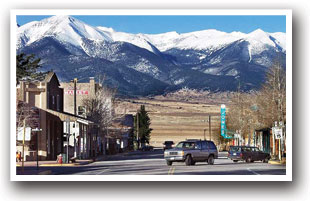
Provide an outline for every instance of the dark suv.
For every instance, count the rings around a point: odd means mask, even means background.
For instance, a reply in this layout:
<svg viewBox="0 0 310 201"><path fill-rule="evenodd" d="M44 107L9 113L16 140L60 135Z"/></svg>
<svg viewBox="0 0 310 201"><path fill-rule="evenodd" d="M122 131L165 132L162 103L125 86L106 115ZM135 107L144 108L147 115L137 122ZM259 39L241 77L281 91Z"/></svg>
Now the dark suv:
<svg viewBox="0 0 310 201"><path fill-rule="evenodd" d="M164 151L167 149L171 149L172 147L173 144L174 146L174 142L172 141L166 141L163 143L164 147L164 149L163 147Z"/></svg>
<svg viewBox="0 0 310 201"><path fill-rule="evenodd" d="M229 158L235 162L241 161L245 161L249 163L252 162L257 161L261 161L267 163L269 160L271 158L269 153L265 153L261 151L256 147L244 146L230 146L230 148L228 152L228 158Z"/></svg>
<svg viewBox="0 0 310 201"><path fill-rule="evenodd" d="M187 141L182 141L177 144L175 148L167 150L164 153L164 157L166 160L168 166L171 166L173 162L184 162L187 166L191 165L195 165L196 162L202 162L206 161L208 164L213 165L214 163L214 159L218 158L218 151L213 141L201 140L185 140Z"/></svg>

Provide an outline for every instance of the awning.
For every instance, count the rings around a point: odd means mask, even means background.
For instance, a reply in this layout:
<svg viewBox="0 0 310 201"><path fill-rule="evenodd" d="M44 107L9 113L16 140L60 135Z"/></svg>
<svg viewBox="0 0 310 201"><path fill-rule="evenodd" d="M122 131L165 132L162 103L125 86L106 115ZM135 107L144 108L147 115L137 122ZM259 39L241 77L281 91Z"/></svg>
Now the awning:
<svg viewBox="0 0 310 201"><path fill-rule="evenodd" d="M71 122L76 122L74 121L87 125L97 125L97 124L87 119L82 118L78 116L68 113L60 112L48 109L46 111L60 118L61 121L65 121L69 120Z"/></svg>

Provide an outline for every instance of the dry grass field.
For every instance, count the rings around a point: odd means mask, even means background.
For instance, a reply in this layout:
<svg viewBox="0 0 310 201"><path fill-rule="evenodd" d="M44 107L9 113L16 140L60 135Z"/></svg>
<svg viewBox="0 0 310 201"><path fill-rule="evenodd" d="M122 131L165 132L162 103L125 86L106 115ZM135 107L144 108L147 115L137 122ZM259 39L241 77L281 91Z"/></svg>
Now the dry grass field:
<svg viewBox="0 0 310 201"><path fill-rule="evenodd" d="M140 107L140 105L144 105L149 114L151 121L151 126L152 130L150 144L156 147L162 147L164 141L171 140L176 143L186 139L204 139L204 128L205 130L205 135L206 139L210 139L208 116L211 115L211 138L217 145L219 144L220 128L220 105L192 102L172 100L152 99L123 99L118 101L117 113L137 114L135 113Z"/></svg>

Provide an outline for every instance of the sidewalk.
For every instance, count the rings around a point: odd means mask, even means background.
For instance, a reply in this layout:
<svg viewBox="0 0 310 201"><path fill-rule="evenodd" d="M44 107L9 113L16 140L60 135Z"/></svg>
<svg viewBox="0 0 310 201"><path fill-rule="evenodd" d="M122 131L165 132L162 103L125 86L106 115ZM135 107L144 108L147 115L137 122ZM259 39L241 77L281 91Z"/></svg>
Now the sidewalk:
<svg viewBox="0 0 310 201"><path fill-rule="evenodd" d="M17 169L16 171L17 175L51 175L53 171L52 172L53 168L60 167L71 167L76 166L76 167L89 164L95 161L92 159L86 159L84 160L77 160L73 163L66 163L60 164L55 161L39 161L39 167L37 170L37 162L35 161L25 161L24 164L24 172L22 172L22 162L17 162L16 165Z"/></svg>
<svg viewBox="0 0 310 201"><path fill-rule="evenodd" d="M111 155L100 155L93 159L79 159L75 160L75 162L66 163L58 164L56 160L50 161L38 161L39 168L40 167L54 167L63 166L61 167L69 166L73 166L86 165L92 163L96 161L100 161L105 160L111 157L128 155L131 153L129 152L124 152L126 153L122 153ZM25 161L24 163L24 167L37 167L37 161ZM22 167L22 162L16 162L16 167Z"/></svg>
<svg viewBox="0 0 310 201"><path fill-rule="evenodd" d="M86 159L84 160L76 160L76 162L72 163L64 163L60 164L56 162L58 161L39 161L38 163L39 167L44 167L51 166L49 167L63 166L70 166L85 165L93 162L93 159ZM37 162L35 161L25 161L24 163L24 167L37 167ZM22 162L16 162L16 167L22 167Z"/></svg>
<svg viewBox="0 0 310 201"><path fill-rule="evenodd" d="M280 160L272 160L272 159L268 161L269 164L276 165L286 165L286 158L282 158L281 162Z"/></svg>

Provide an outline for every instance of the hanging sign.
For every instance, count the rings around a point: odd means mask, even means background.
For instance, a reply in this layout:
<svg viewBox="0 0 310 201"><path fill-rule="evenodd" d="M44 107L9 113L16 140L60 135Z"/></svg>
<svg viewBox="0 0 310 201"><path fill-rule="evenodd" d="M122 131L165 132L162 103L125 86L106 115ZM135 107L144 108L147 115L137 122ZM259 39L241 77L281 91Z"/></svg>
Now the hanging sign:
<svg viewBox="0 0 310 201"><path fill-rule="evenodd" d="M277 127L273 127L273 130L272 128L275 138L276 139L282 139L283 133L282 129Z"/></svg>
<svg viewBox="0 0 310 201"><path fill-rule="evenodd" d="M25 141L30 141L31 139L31 127L26 127L25 130ZM18 127L18 131L17 140L19 141L23 141L24 128L22 127Z"/></svg>

